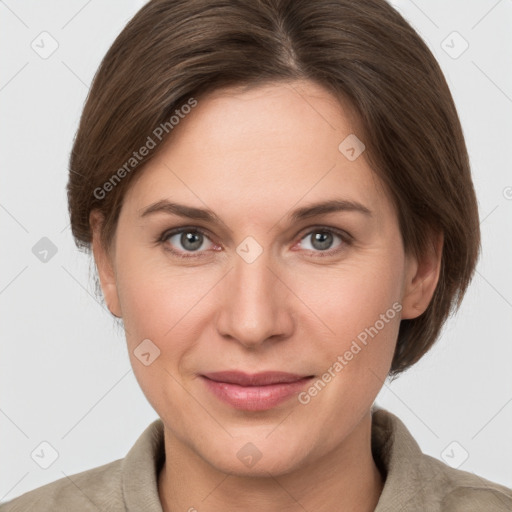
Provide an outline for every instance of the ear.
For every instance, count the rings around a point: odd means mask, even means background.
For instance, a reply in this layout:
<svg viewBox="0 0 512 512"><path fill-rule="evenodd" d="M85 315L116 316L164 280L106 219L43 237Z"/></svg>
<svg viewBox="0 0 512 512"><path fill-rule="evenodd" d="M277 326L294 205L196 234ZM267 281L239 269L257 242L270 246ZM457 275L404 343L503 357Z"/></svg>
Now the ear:
<svg viewBox="0 0 512 512"><path fill-rule="evenodd" d="M406 256L406 272L402 302L402 319L411 319L420 316L427 308L434 294L439 279L441 264L444 237L442 232L432 234L426 250L419 258L411 254Z"/></svg>
<svg viewBox="0 0 512 512"><path fill-rule="evenodd" d="M122 317L119 299L117 291L117 284L112 257L105 248L101 242L100 234L102 225L104 220L103 216L99 210L91 210L89 220L92 232L92 249L99 276L101 286L107 307L112 314L118 318Z"/></svg>

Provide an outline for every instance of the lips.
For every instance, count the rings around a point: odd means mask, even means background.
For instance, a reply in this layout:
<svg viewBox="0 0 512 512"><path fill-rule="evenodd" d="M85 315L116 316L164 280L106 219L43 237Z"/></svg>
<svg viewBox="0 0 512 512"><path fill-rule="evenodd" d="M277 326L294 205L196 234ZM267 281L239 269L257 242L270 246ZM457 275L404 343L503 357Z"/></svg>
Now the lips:
<svg viewBox="0 0 512 512"><path fill-rule="evenodd" d="M291 383L305 378L312 377L312 375L302 375L276 371L261 372L256 374L249 374L238 371L221 371L223 372L218 372L203 374L203 376L213 381L240 385L241 386L262 386L283 383Z"/></svg>
<svg viewBox="0 0 512 512"><path fill-rule="evenodd" d="M206 389L218 399L237 409L248 411L262 411L272 409L280 404L288 401L308 384L314 376L307 376L283 372L272 371L253 374L248 374L238 371L225 371L199 375Z"/></svg>

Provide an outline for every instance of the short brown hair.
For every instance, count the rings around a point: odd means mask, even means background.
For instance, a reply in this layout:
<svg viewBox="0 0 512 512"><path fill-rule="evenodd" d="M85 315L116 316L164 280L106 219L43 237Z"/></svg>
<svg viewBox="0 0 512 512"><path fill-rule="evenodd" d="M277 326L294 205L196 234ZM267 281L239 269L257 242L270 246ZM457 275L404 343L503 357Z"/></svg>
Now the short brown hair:
<svg viewBox="0 0 512 512"><path fill-rule="evenodd" d="M418 255L425 251L431 232L443 232L444 240L439 281L428 309L416 319L402 320L390 372L394 377L418 361L434 344L447 317L458 308L474 272L480 249L478 210L463 133L451 94L439 65L422 39L394 8L382 0L152 0L141 9L118 36L104 58L96 74L85 105L70 158L68 197L72 231L78 248L91 249L90 211L98 208L105 218L100 236L106 249L112 241L125 192L146 163L158 152L152 150L127 172L126 163L157 127L166 124L175 111L192 99L222 87L241 85L252 87L268 83L307 80L316 82L355 108L361 124L366 158L387 187L396 209L405 250ZM125 171L111 181L124 164ZM163 140L173 133L169 129Z"/></svg>

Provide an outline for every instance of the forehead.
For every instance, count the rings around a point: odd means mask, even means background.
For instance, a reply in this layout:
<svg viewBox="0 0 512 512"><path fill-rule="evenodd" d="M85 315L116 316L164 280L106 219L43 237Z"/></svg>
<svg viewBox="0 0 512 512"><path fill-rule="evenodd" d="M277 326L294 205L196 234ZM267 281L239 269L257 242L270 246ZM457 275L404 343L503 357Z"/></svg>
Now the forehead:
<svg viewBox="0 0 512 512"><path fill-rule="evenodd" d="M353 133L360 130L355 112L348 102L339 100L325 89L314 82L298 81L269 84L250 88L238 86L216 90L198 99L198 106L173 130L172 138L174 146L180 146L183 139L187 139L188 146L194 141L189 140L190 132L201 139L195 141L203 153L211 151L216 153L224 148L236 151L238 147L245 152L252 147L255 153L281 144L292 147L305 143L304 151L317 143L329 131L336 141L339 135ZM325 144L333 143L330 138Z"/></svg>
<svg viewBox="0 0 512 512"><path fill-rule="evenodd" d="M281 205L288 208L301 199L314 201L326 198L326 194L351 197L349 199L375 204L385 199L382 186L364 158L364 152L355 160L349 160L339 149L341 141L358 134L363 139L356 114L350 104L339 100L321 86L311 82L291 82L265 85L249 89L238 87L217 90L197 99L197 106L179 122L154 159L145 166L127 194L126 201L131 202L139 209L151 202L171 196L183 197L199 207L203 201L213 209L218 206L228 210L230 205L239 209L243 199L243 207L256 213L263 207Z"/></svg>

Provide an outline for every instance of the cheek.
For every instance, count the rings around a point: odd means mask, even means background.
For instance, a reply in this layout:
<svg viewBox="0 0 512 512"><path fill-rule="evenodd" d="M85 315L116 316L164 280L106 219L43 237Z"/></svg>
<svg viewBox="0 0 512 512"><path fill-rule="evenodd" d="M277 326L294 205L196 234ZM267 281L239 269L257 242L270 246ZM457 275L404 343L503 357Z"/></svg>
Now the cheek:
<svg viewBox="0 0 512 512"><path fill-rule="evenodd" d="M302 274L300 278L295 278L294 289L315 314L323 322L343 340L356 335L366 327L372 325L396 302L400 302L401 298L402 276L399 255L395 255L396 259L381 253L374 258L361 258L339 268L318 268Z"/></svg>
<svg viewBox="0 0 512 512"><path fill-rule="evenodd" d="M179 287L179 296L175 292L178 287L169 274L170 265L164 265L165 259L160 248L154 247L143 247L141 241L134 236L127 235L119 241L115 251L119 255L116 260L118 293L125 326L131 335L135 333L147 337L151 334L160 336L165 329L165 325L171 324L173 312L176 311L176 304L187 290Z"/></svg>
<svg viewBox="0 0 512 512"><path fill-rule="evenodd" d="M133 360L133 352L144 339L150 339L154 343L160 352L158 363L173 373L195 346L210 319L210 315L215 299L215 285L223 275L220 268L207 271L191 267L179 267L155 249L153 254L147 250L134 250L126 254L118 266L118 290L130 356Z"/></svg>
<svg viewBox="0 0 512 512"><path fill-rule="evenodd" d="M321 372L311 387L300 396L300 401L313 417L320 418L325 430L338 429L340 418L350 418L355 424L372 404L386 379L393 357L400 321L400 284L401 275L394 265L380 263L375 265L353 266L335 274L319 273L314 284L303 282L302 294L307 289L315 291L305 296L309 305L333 332L318 338L318 320L309 322L311 338L318 340L315 344L315 356L318 362L317 369Z"/></svg>
<svg viewBox="0 0 512 512"><path fill-rule="evenodd" d="M136 378L148 401L156 411L166 411L171 403L184 409L179 399L184 393L179 383L182 379L181 366L187 359L187 354L193 352L196 342L203 327L198 316L203 300L198 305L198 301L211 287L204 279L200 281L191 274L155 264L133 253L118 266L118 288L130 361Z"/></svg>
<svg viewBox="0 0 512 512"><path fill-rule="evenodd" d="M374 380L378 386L383 385L371 374L370 370L384 380L390 367L400 324L402 272L401 262L403 257L399 251L391 247L357 259L353 259L350 264L336 268L320 268L301 277L296 283L297 296L301 297L315 315L306 325L309 337L319 340L316 346L326 370L338 360L338 356L342 356L343 369L335 374L351 374L350 382ZM319 331L324 334L319 338Z"/></svg>

